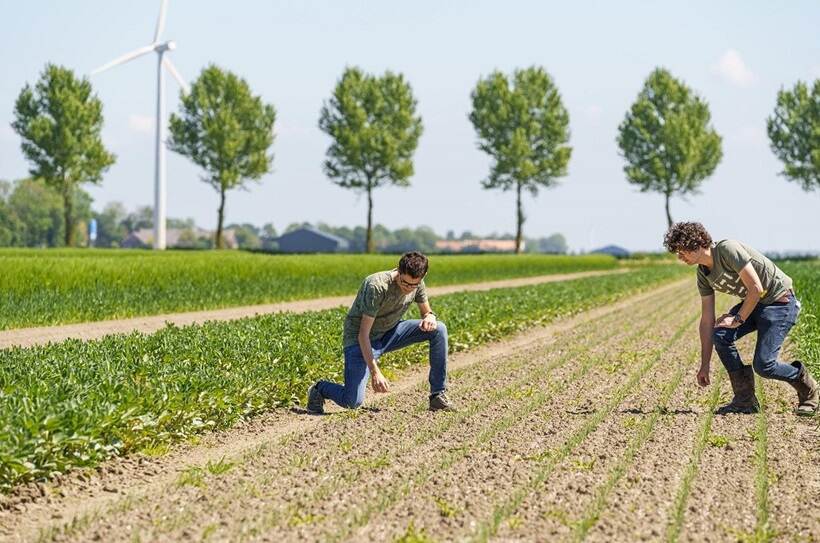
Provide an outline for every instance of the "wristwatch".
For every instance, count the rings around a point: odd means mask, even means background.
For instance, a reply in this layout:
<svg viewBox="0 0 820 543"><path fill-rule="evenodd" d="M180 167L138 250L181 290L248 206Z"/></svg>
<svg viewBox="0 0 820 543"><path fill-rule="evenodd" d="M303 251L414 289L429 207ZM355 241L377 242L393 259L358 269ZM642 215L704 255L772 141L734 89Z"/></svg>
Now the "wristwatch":
<svg viewBox="0 0 820 543"><path fill-rule="evenodd" d="M739 324L740 325L744 324L745 320L738 315L740 314L735 314L733 317L733 322L735 322Z"/></svg>

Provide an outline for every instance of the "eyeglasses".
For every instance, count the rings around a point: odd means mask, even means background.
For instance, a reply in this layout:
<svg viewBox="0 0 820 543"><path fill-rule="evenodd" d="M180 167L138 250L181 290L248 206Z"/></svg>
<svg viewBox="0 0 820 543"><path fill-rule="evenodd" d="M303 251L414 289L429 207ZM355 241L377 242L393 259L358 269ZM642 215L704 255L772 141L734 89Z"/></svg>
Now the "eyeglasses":
<svg viewBox="0 0 820 543"><path fill-rule="evenodd" d="M421 280L415 283L412 283L407 281L399 275L399 280L402 286L409 289L417 288L421 282Z"/></svg>

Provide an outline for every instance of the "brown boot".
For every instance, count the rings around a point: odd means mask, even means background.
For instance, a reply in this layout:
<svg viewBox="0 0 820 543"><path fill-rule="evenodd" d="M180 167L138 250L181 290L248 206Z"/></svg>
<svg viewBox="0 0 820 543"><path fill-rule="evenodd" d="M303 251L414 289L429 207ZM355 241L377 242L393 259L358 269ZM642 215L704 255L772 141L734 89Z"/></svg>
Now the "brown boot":
<svg viewBox="0 0 820 543"><path fill-rule="evenodd" d="M728 372L734 396L731 402L719 408L715 414L723 415L731 413L742 413L746 414L757 413L759 410L759 404L755 395L754 373L751 366L744 366L739 370Z"/></svg>
<svg viewBox="0 0 820 543"><path fill-rule="evenodd" d="M795 414L803 416L812 416L817 411L820 400L820 388L803 363L799 361L794 361L791 365L799 369L797 380L789 382L795 389L798 395L798 406L795 410Z"/></svg>

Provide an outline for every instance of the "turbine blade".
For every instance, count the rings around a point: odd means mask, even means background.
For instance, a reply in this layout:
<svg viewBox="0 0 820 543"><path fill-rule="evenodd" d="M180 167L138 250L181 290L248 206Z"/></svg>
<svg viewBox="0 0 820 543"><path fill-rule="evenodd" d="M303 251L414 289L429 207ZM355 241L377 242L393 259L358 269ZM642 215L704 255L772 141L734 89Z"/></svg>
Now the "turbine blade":
<svg viewBox="0 0 820 543"><path fill-rule="evenodd" d="M151 52L155 50L153 44L138 49L121 56L106 64L97 68L90 73L94 75L101 72L134 59L138 57Z"/></svg>
<svg viewBox="0 0 820 543"><path fill-rule="evenodd" d="M171 74L176 80L186 95L190 92L190 87L178 71L175 66L167 55L163 55L163 65Z"/></svg>
<svg viewBox="0 0 820 543"><path fill-rule="evenodd" d="M167 9L168 0L161 0L160 12L158 19L153 42L157 43L161 34L164 29Z"/></svg>

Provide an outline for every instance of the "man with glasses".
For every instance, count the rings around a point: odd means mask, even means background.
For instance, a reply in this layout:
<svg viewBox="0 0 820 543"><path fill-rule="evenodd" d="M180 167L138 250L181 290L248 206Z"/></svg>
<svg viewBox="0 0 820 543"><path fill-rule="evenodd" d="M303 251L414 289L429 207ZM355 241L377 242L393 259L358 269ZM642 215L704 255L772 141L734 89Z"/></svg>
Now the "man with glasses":
<svg viewBox="0 0 820 543"><path fill-rule="evenodd" d="M682 222L671 225L665 236L663 245L687 265L697 265L697 286L701 296L702 308L699 328L701 344L701 365L696 377L698 384L704 387L710 383L709 373L713 346L728 373L734 394L732 401L718 410L717 414L758 412L759 405L755 395L754 372L763 378L779 380L790 384L796 391L798 398L795 414L810 416L817 412L819 395L818 386L806 366L800 361L785 363L778 361L778 355L787 334L795 323L800 311L800 303L795 296L791 278L760 252L738 241L725 239L714 244L710 235L699 222ZM758 332L752 365L744 365L734 342L752 331ZM715 317L715 290L738 297L743 300L721 316Z"/></svg>
<svg viewBox="0 0 820 543"><path fill-rule="evenodd" d="M324 413L324 399L330 399L342 407L354 409L363 403L368 376L375 392L387 392L390 385L378 367L378 359L382 354L425 341L429 342L430 371L429 380L431 391L428 408L433 411L454 409L446 395L448 343L446 327L431 310L423 280L428 270L428 258L416 251L403 254L396 269L373 274L365 278L344 322L343 342L345 363L343 385L320 380L308 389L307 411L314 414ZM414 320L400 320L412 302L417 302L422 318Z"/></svg>

